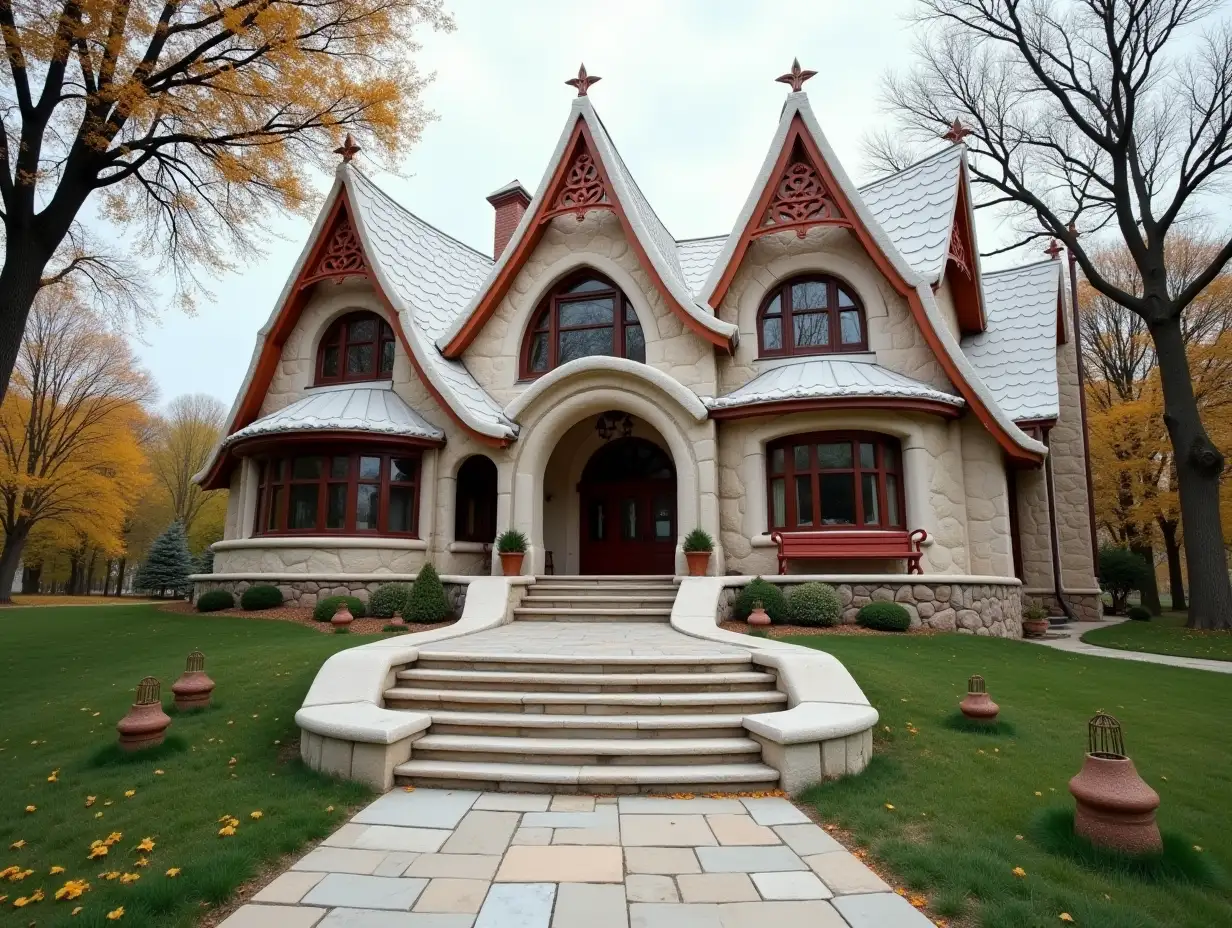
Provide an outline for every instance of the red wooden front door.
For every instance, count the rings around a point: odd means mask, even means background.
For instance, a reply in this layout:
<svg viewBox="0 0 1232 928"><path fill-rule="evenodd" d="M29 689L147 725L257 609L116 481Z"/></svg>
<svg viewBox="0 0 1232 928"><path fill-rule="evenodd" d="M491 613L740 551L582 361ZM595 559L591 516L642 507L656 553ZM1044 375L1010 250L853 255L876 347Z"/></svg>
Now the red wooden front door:
<svg viewBox="0 0 1232 928"><path fill-rule="evenodd" d="M578 489L581 501L581 574L673 574L675 569L676 527L676 479L670 456L646 439L628 438L615 441L596 452L587 465Z"/></svg>

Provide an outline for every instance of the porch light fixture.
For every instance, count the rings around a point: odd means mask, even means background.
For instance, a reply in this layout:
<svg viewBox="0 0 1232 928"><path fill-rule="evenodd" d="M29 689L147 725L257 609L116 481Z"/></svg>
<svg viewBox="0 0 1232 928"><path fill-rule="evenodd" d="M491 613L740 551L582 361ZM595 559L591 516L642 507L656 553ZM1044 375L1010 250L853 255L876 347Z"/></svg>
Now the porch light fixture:
<svg viewBox="0 0 1232 928"><path fill-rule="evenodd" d="M986 683L982 675L976 674L969 677L967 695L960 703L960 709L963 715L971 719L983 721L994 721L999 711L999 706L991 699L986 690Z"/></svg>
<svg viewBox="0 0 1232 928"><path fill-rule="evenodd" d="M1081 771L1069 782L1069 789L1076 801L1074 831L1094 844L1119 852L1137 855L1159 851L1163 845L1155 816L1160 800L1158 794L1143 781L1126 753L1120 722L1110 715L1099 713L1090 720L1088 727L1088 748Z"/></svg>
<svg viewBox="0 0 1232 928"><path fill-rule="evenodd" d="M215 684L213 680L204 673L205 655L196 649L188 655L185 671L172 686L176 708L181 711L208 707Z"/></svg>
<svg viewBox="0 0 1232 928"><path fill-rule="evenodd" d="M618 435L623 438L631 437L633 430L633 421L629 414L618 411L608 411L599 415L596 424L596 431L601 440L608 441Z"/></svg>
<svg viewBox="0 0 1232 928"><path fill-rule="evenodd" d="M150 676L143 679L137 687L136 700L126 715L116 725L121 749L131 752L162 744L171 719L163 712L161 701L161 683L155 678Z"/></svg>

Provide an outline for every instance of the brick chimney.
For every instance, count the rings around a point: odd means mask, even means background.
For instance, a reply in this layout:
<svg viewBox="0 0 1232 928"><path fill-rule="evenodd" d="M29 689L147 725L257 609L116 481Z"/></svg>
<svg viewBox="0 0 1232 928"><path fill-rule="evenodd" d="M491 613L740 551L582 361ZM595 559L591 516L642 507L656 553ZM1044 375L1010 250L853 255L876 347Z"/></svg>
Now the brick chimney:
<svg viewBox="0 0 1232 928"><path fill-rule="evenodd" d="M518 181L514 180L495 191L486 198L495 211L493 258L498 259L512 236L531 201L531 197Z"/></svg>

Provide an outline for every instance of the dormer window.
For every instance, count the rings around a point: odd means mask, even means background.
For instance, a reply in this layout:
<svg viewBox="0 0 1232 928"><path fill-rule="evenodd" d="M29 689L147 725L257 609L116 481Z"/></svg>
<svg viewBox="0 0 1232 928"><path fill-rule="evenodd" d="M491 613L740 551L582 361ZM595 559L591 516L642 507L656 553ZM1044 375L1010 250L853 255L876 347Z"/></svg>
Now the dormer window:
<svg viewBox="0 0 1232 928"><path fill-rule="evenodd" d="M347 314L332 323L321 342L318 354L315 384L319 385L388 379L392 377L395 338L392 328L383 318L373 312L362 311Z"/></svg>
<svg viewBox="0 0 1232 928"><path fill-rule="evenodd" d="M531 379L570 361L589 356L621 357L645 363L645 340L640 322L627 298L612 282L592 271L586 271L563 279L541 302L528 329L522 352L520 375L523 379Z"/></svg>
<svg viewBox="0 0 1232 928"><path fill-rule="evenodd" d="M769 357L866 351L868 347L865 313L859 300L845 284L830 276L815 275L791 279L776 286L766 297L758 313L759 356Z"/></svg>

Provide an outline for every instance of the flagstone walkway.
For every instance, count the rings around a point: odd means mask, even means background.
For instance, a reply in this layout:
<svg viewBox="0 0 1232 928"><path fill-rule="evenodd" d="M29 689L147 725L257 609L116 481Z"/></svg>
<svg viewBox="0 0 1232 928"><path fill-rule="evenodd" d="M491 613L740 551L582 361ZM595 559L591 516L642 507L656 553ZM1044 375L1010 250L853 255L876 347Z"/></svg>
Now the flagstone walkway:
<svg viewBox="0 0 1232 928"><path fill-rule="evenodd" d="M1232 673L1232 662L1212 659L1204 659L1109 648L1087 643L1081 640L1082 635L1089 631L1127 620L1091 622L1074 622L1060 634L1053 634L1041 639L1023 639L1029 642L1064 651L1083 655L1149 663L1221 673Z"/></svg>
<svg viewBox="0 0 1232 928"><path fill-rule="evenodd" d="M932 923L791 803L781 798L670 799L638 796L613 798L398 788L376 800L230 916L219 928L928 928Z"/></svg>

